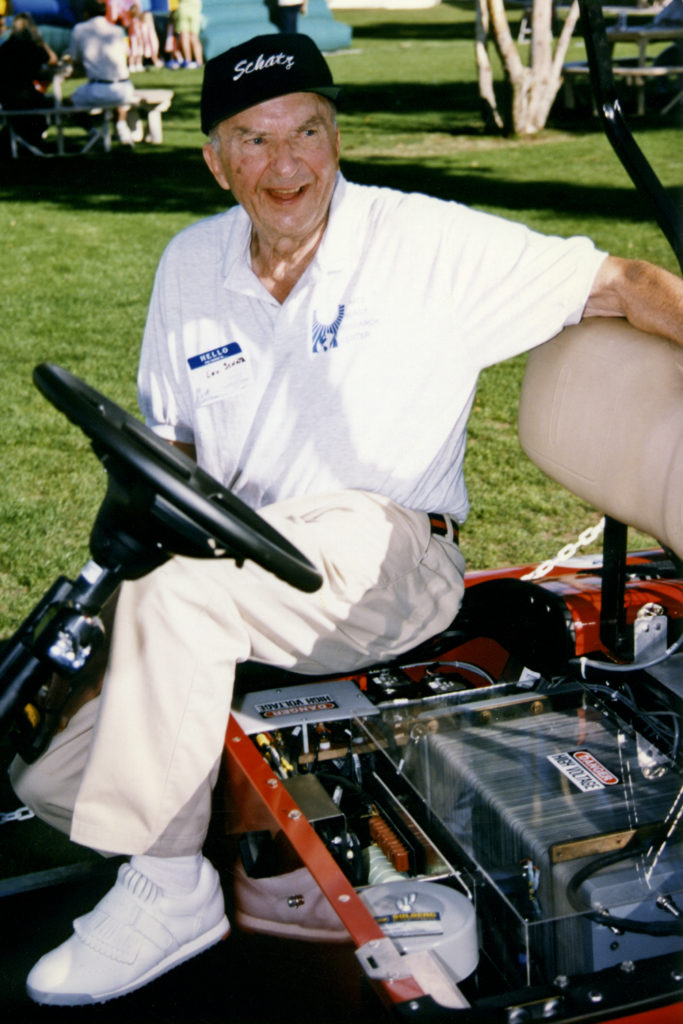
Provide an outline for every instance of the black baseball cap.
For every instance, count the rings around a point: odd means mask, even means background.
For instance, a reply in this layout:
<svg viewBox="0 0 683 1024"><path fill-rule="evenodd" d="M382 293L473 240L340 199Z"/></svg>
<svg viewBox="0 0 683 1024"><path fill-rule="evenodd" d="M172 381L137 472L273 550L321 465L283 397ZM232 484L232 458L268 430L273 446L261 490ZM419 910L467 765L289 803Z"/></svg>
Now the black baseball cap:
<svg viewBox="0 0 683 1024"><path fill-rule="evenodd" d="M258 36L238 45L211 59L205 64L200 105L202 130L206 135L220 122L250 107L280 96L298 92L314 92L335 101L341 90L334 84L331 72L324 58L312 39L306 35L297 33L279 33Z"/></svg>

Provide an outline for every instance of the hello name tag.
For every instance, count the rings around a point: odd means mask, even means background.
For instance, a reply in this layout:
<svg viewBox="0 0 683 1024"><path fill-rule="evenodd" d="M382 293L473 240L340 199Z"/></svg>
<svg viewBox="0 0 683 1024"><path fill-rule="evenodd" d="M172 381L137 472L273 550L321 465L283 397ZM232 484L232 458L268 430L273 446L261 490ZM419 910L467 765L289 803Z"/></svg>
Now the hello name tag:
<svg viewBox="0 0 683 1024"><path fill-rule="evenodd" d="M241 347L238 342L231 342L188 358L188 364L196 406L204 406L220 400L235 390L244 386L249 377L248 363Z"/></svg>

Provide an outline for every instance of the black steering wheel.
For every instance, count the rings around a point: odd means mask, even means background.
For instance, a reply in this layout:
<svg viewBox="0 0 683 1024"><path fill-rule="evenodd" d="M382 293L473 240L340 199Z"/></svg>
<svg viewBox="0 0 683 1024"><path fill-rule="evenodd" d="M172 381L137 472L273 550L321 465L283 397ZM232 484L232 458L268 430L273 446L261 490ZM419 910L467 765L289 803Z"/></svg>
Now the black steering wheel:
<svg viewBox="0 0 683 1024"><path fill-rule="evenodd" d="M108 472L108 489L90 540L96 561L114 568L114 562L124 578L138 576L173 553L201 557L233 557L239 562L249 558L299 590L312 592L321 586L321 576L308 559L258 515L179 450L153 433L148 427L63 368L45 362L34 369L33 380L40 392L91 439L92 447Z"/></svg>

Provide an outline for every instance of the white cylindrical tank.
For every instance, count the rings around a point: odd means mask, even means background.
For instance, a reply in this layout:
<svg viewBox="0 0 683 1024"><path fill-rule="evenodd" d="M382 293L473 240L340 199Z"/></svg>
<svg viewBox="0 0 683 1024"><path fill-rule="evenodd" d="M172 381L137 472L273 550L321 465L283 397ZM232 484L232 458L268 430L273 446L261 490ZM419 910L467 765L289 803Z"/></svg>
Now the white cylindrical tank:
<svg viewBox="0 0 683 1024"><path fill-rule="evenodd" d="M436 953L456 983L465 979L475 970L478 962L478 950L476 916L471 902L464 895L441 883L410 879L371 886L361 891L361 897L385 934L392 939L401 953L430 950Z"/></svg>

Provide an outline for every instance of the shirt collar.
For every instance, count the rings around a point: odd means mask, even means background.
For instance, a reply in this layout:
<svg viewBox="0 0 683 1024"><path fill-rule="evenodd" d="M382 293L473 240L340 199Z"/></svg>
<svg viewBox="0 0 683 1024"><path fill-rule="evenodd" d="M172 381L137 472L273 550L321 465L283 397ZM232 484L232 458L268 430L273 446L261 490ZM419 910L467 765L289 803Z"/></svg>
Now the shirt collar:
<svg viewBox="0 0 683 1024"><path fill-rule="evenodd" d="M357 227L350 213L348 201L349 186L341 172L338 172L336 183L331 202L327 227L318 249L314 263L324 272L338 271L348 266L348 257L353 248L354 239L358 237Z"/></svg>

